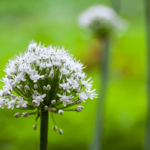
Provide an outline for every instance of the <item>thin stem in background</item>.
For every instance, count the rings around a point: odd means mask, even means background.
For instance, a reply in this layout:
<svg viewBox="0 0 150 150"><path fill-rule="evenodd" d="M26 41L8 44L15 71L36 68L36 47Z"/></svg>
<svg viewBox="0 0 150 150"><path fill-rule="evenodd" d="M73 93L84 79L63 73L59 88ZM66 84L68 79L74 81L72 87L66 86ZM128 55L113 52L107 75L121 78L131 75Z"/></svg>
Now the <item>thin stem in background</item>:
<svg viewBox="0 0 150 150"><path fill-rule="evenodd" d="M111 0L111 5L116 12L119 13L121 9L121 0Z"/></svg>
<svg viewBox="0 0 150 150"><path fill-rule="evenodd" d="M147 103L148 107L147 122L146 137L145 145L144 150L150 150L150 0L145 0L145 7L146 23L146 28L147 44L147 57L148 55L147 60L147 97L148 99L147 98L148 102Z"/></svg>
<svg viewBox="0 0 150 150"><path fill-rule="evenodd" d="M47 146L48 136L48 111L44 111L46 112L41 112L41 118L40 133L40 146L39 150L47 150Z"/></svg>
<svg viewBox="0 0 150 150"><path fill-rule="evenodd" d="M107 88L108 80L109 57L109 38L105 38L104 40L103 38L103 55L102 60L101 77L101 88L100 97L97 104L96 121L94 130L92 142L90 146L89 150L102 150L102 142L103 130L104 110L104 104L106 97Z"/></svg>

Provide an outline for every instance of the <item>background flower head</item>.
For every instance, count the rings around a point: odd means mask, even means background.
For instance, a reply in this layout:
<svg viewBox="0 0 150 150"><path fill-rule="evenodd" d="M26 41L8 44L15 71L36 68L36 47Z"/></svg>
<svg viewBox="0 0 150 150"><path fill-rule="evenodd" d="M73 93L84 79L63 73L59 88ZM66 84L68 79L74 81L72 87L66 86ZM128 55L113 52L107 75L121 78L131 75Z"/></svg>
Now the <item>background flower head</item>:
<svg viewBox="0 0 150 150"><path fill-rule="evenodd" d="M122 20L112 8L102 5L96 5L89 8L82 13L81 14L78 21L80 26L86 28L90 29L91 30L96 34L103 37L104 36L106 36L112 33L112 31L117 30L121 30L125 28L126 24L124 20Z"/></svg>

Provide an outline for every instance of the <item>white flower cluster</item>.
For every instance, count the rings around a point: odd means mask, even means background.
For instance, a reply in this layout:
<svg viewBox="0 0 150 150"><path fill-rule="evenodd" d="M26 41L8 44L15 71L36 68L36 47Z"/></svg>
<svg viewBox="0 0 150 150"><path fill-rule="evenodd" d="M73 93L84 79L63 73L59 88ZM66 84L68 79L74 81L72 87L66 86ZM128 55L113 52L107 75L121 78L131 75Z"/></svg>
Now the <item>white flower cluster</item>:
<svg viewBox="0 0 150 150"><path fill-rule="evenodd" d="M79 25L86 28L90 28L90 29L98 34L104 34L103 36L110 34L112 31L113 30L120 29L118 30L124 29L126 25L125 21L120 18L113 9L103 5L96 5L89 8L85 11L79 16Z"/></svg>
<svg viewBox="0 0 150 150"><path fill-rule="evenodd" d="M91 78L87 79L85 74L82 70L83 66L80 62L75 60L64 48L61 49L57 47L51 47L53 46L46 47L43 45L31 42L28 47L27 51L12 59L11 58L6 66L5 71L7 75L3 79L4 86L2 90L0 90L0 107L4 108L4 107L13 109L14 107L17 108L32 110L36 110L35 114L38 114L43 111L49 111L53 113L63 114L63 111L67 110L67 108L72 106L77 105L89 98L92 99L96 97L95 90L91 90L92 86L92 81L90 81ZM81 106L71 109L72 110L79 112L84 108ZM22 114L25 118L26 117L31 114L27 112ZM20 113L16 113L15 115L16 119L20 117Z"/></svg>

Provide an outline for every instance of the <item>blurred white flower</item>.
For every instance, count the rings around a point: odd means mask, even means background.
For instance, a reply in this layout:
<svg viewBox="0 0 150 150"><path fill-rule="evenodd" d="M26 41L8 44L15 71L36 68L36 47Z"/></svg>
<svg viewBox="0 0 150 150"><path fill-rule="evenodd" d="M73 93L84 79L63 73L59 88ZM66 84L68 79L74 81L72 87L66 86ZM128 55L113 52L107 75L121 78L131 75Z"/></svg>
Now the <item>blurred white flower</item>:
<svg viewBox="0 0 150 150"><path fill-rule="evenodd" d="M78 21L80 26L85 28L89 28L90 29L97 34L102 35L100 36L105 36L110 34L113 30L121 30L125 29L127 25L125 21L121 19L113 9L109 7L102 5L96 5L89 8L85 11L79 16L79 20Z"/></svg>

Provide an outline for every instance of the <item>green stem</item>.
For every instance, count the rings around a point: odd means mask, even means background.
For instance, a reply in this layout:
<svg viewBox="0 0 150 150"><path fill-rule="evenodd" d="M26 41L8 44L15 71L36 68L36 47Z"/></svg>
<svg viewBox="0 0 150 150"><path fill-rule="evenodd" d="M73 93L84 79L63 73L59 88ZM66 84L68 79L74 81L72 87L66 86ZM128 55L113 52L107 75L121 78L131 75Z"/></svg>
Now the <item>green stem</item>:
<svg viewBox="0 0 150 150"><path fill-rule="evenodd" d="M40 135L40 146L39 150L47 150L47 146L48 136L48 111L44 111L46 112L41 112L41 120Z"/></svg>
<svg viewBox="0 0 150 150"><path fill-rule="evenodd" d="M114 9L117 13L119 13L121 8L121 0L111 0L111 3L113 4L111 4Z"/></svg>
<svg viewBox="0 0 150 150"><path fill-rule="evenodd" d="M149 0L145 0L145 8L146 12L145 10L146 20L146 27L147 31L146 29L147 43L147 100L148 102L147 103L148 107L147 110L148 108L147 112L148 110L147 114L148 112L147 117L147 124L146 137L145 146L144 150L150 150L150 41L149 43L150 39L150 2Z"/></svg>
<svg viewBox="0 0 150 150"><path fill-rule="evenodd" d="M104 112L104 104L106 96L108 80L108 74L109 58L109 38L105 38L104 40L103 38L103 45L104 43L103 52L102 62L101 75L101 88L100 97L97 104L96 121L93 136L92 142L90 146L89 150L102 150L102 142L103 128Z"/></svg>

